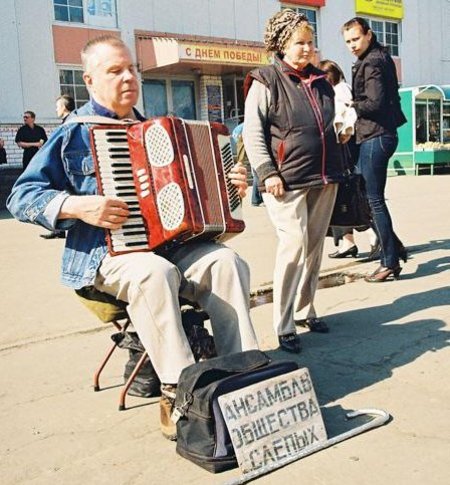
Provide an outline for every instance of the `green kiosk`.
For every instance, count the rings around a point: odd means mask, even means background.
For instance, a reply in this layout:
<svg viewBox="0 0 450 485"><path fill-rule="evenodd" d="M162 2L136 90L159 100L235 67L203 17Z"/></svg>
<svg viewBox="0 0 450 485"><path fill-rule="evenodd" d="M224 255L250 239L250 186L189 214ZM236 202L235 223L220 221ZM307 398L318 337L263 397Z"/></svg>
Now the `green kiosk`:
<svg viewBox="0 0 450 485"><path fill-rule="evenodd" d="M399 128L398 132L399 138L399 144L396 151L389 161L388 171L389 175L402 174L414 174L418 175L421 168L427 168L433 176L435 165L450 165L450 85L424 85L415 87L401 88L399 92L403 111L408 120L406 124Z"/></svg>

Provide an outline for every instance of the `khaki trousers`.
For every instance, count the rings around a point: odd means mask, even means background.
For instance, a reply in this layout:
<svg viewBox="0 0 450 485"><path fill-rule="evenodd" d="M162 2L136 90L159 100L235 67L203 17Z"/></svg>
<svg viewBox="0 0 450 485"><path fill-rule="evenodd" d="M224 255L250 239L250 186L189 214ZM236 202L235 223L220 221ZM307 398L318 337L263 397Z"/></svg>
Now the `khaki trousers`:
<svg viewBox="0 0 450 485"><path fill-rule="evenodd" d="M276 230L278 240L273 281L273 321L274 329L277 335L284 335L295 332L295 321L316 316L313 303L318 281L323 249L323 245L334 205L338 184L331 184L320 188L311 188L288 191L282 198L277 198L270 194L264 193L263 198L271 220Z"/></svg>
<svg viewBox="0 0 450 485"><path fill-rule="evenodd" d="M178 297L182 296L192 302L196 302L209 314L216 347L219 355L257 348L257 341L249 314L249 291L250 279L248 265L232 250L222 245L214 243L194 243L185 245L170 253L169 260L150 252L138 252L115 256L106 256L99 269L95 283L96 288L128 303L127 309L134 327L150 357L160 380L164 383L177 383L181 370L195 361L182 326L179 302Z"/></svg>

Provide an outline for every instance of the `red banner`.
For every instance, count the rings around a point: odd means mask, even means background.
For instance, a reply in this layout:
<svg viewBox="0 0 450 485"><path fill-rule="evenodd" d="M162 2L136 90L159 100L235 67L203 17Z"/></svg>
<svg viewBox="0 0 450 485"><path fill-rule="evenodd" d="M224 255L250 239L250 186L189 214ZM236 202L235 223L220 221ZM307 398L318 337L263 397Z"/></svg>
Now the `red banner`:
<svg viewBox="0 0 450 485"><path fill-rule="evenodd" d="M310 6L321 7L325 6L326 2L326 0L280 0L281 3L285 3L293 5L304 6Z"/></svg>

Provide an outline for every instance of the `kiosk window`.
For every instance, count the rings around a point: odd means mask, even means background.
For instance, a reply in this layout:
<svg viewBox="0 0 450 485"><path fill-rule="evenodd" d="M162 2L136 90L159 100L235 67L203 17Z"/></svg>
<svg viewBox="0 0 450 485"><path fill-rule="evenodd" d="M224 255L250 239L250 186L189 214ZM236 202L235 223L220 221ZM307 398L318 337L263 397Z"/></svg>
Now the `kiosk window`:
<svg viewBox="0 0 450 485"><path fill-rule="evenodd" d="M416 143L435 142L441 142L441 115L440 100L436 99L424 99L417 101L415 106L416 114Z"/></svg>
<svg viewBox="0 0 450 485"><path fill-rule="evenodd" d="M443 143L450 143L450 102L446 100L443 104Z"/></svg>

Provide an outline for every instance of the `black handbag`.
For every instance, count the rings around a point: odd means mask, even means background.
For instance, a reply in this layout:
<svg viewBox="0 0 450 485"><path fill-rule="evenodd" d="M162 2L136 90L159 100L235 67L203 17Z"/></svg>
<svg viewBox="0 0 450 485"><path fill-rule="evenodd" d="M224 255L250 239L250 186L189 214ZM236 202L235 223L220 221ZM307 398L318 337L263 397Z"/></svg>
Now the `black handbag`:
<svg viewBox="0 0 450 485"><path fill-rule="evenodd" d="M361 175L353 172L351 166L351 156L348 146L343 146L343 158L346 169L344 181L340 182L333 211L329 225L333 226L353 228L368 228L371 224L371 211L369 206L365 189L364 180Z"/></svg>
<svg viewBox="0 0 450 485"><path fill-rule="evenodd" d="M349 227L357 228L371 225L371 213L364 187L364 180L360 174L351 173L346 176L344 181L340 183L333 211L330 222L330 226Z"/></svg>

